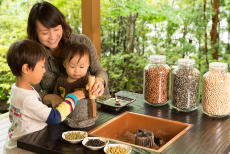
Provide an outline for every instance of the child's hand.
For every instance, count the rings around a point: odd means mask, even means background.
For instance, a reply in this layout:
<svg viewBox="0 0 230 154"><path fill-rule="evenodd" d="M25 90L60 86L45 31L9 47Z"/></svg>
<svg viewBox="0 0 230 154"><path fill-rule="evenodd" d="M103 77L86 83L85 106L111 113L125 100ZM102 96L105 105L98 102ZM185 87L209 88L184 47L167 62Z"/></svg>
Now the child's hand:
<svg viewBox="0 0 230 154"><path fill-rule="evenodd" d="M76 99L80 100L84 98L85 98L85 92L81 91L75 91L71 94L73 94L78 98Z"/></svg>

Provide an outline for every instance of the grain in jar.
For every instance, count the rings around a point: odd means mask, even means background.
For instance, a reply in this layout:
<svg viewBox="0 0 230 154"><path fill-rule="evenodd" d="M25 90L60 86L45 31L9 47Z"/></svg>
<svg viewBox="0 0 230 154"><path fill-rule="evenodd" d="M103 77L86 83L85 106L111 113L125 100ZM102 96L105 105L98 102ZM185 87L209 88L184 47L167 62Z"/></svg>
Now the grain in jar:
<svg viewBox="0 0 230 154"><path fill-rule="evenodd" d="M217 62L213 62L209 64L209 71L203 75L202 96L202 105L204 113L212 117L224 117L229 115L230 113L230 75L227 71L228 66L227 63Z"/></svg>
<svg viewBox="0 0 230 154"><path fill-rule="evenodd" d="M198 108L199 98L199 87L200 73L195 67L195 60L193 59L189 59L181 58L183 59L178 59L178 67L172 71L171 80L171 103L173 108L184 112L192 111Z"/></svg>
<svg viewBox="0 0 230 154"><path fill-rule="evenodd" d="M145 66L144 71L144 83L143 92L145 100L146 103L155 106L159 106L167 104L169 99L168 93L169 87L169 82L170 68L166 63L166 56L162 55L151 55L149 60L150 60L148 65Z"/></svg>

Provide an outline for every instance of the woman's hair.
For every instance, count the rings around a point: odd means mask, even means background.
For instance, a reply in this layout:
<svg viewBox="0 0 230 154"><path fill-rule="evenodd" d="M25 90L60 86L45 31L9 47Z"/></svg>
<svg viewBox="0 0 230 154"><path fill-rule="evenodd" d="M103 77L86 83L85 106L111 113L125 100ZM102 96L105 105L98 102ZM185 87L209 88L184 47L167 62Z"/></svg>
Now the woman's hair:
<svg viewBox="0 0 230 154"><path fill-rule="evenodd" d="M24 64L28 64L28 68L34 70L35 67L38 61L46 59L46 51L44 47L40 44L34 41L27 39L22 39L24 40L20 40L12 44L9 49L7 55L7 62L12 72L15 76L22 76L22 67Z"/></svg>
<svg viewBox="0 0 230 154"><path fill-rule="evenodd" d="M61 48L65 46L66 44L70 43L70 36L72 32L72 30L70 26L68 24L65 19L65 17L55 6L48 2L44 2L34 4L31 10L28 18L28 22L27 29L28 39L30 39L40 43L37 37L36 21L40 21L46 28L53 28L59 26L57 25L61 25L63 30L62 38L61 39L59 43L59 45Z"/></svg>
<svg viewBox="0 0 230 154"><path fill-rule="evenodd" d="M84 44L79 42L73 42L75 43L71 43L65 47L62 51L62 52L61 56L63 61L67 60L71 61L71 60L74 56L79 55L79 60L77 61L81 61L80 60L84 55L88 55L89 59L89 62L91 62L90 51L87 45Z"/></svg>

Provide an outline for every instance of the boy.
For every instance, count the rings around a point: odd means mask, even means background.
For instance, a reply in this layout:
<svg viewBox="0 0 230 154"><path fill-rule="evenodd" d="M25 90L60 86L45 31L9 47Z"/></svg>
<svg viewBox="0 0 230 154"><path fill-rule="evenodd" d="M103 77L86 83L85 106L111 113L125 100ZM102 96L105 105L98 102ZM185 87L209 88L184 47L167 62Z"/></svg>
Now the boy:
<svg viewBox="0 0 230 154"><path fill-rule="evenodd" d="M11 123L11 127L9 129L7 138L4 147L3 152L7 154L10 153L16 154L17 153L28 153L27 151L17 148L17 140L25 135L42 129L48 124L57 124L64 120L74 109L76 105L78 100L85 98L84 92L80 91L75 92L66 96L65 100L56 108L52 109L43 104L39 95L30 84L38 84L41 80L45 71L45 66L46 52L43 46L36 42L31 40L24 39L16 42L12 44L8 51L7 56L7 61L10 68L12 72L16 77L16 82L12 86L11 92L10 103L9 118Z"/></svg>

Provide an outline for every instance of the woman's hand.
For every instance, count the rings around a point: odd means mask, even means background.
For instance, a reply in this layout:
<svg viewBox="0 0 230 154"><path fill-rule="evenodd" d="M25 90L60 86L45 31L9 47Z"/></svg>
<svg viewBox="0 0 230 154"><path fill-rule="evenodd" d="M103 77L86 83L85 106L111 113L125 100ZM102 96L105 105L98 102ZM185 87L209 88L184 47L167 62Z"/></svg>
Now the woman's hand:
<svg viewBox="0 0 230 154"><path fill-rule="evenodd" d="M95 80L95 82L92 88L92 91L93 95L97 96L95 97L100 97L104 92L104 84L102 80L104 80L100 77L96 77ZM86 90L89 90L89 85L87 83L86 87Z"/></svg>
<svg viewBox="0 0 230 154"><path fill-rule="evenodd" d="M78 98L76 99L80 100L84 98L85 98L85 92L81 91L75 91L71 94L73 94Z"/></svg>

